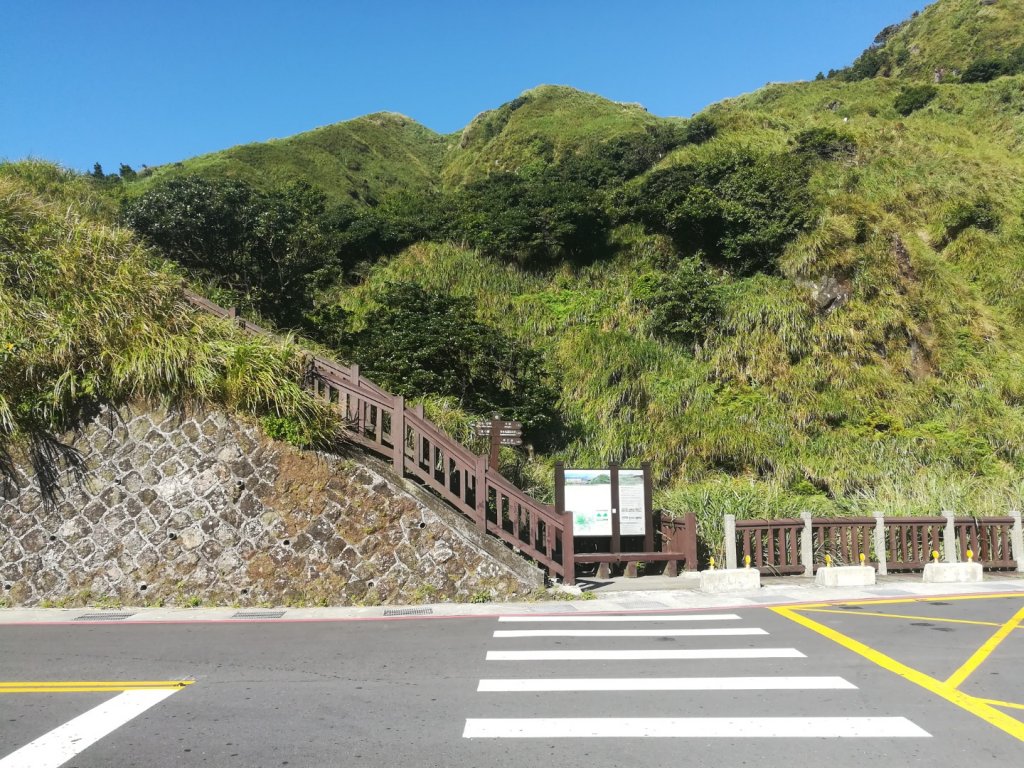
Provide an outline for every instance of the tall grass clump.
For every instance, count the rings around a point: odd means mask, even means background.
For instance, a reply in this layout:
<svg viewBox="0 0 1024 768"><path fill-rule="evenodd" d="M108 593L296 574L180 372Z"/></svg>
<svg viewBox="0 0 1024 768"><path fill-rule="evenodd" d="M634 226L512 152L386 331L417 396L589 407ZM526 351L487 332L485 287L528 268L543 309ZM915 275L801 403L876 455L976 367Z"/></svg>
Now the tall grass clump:
<svg viewBox="0 0 1024 768"><path fill-rule="evenodd" d="M0 175L0 451L9 458L16 447L35 449L53 443L54 435L89 416L100 404L140 400L170 404L213 403L256 418L270 417L292 421L297 441L315 444L332 440L335 432L334 416L302 389L303 356L291 341L249 338L228 323L194 312L182 301L182 277L142 247L130 232L102 225L64 198L58 203L46 200L24 180L11 173Z"/></svg>

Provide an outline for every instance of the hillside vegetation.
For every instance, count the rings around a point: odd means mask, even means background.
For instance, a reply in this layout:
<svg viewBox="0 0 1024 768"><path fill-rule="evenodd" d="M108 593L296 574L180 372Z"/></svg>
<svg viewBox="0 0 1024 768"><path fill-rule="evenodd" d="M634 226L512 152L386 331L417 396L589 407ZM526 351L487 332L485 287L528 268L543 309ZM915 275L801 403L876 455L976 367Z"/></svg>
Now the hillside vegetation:
<svg viewBox="0 0 1024 768"><path fill-rule="evenodd" d="M137 399L183 405L193 402L217 403L262 420L269 431L287 431L297 443L332 443L338 427L331 413L301 389L302 361L292 344L251 338L224 322L193 312L182 304L182 277L175 268L146 249L130 231L108 226L96 218L109 212L109 206L84 180L45 164L25 163L0 167L0 470L14 462L14 453L25 451L43 476L51 476L62 460L75 459L54 440L54 434L91 415L100 404Z"/></svg>
<svg viewBox="0 0 1024 768"><path fill-rule="evenodd" d="M744 516L855 513L1002 513L1024 493L1024 154L1024 75L1013 73L1024 22L1024 0L942 0L881 37L876 45L856 64L814 82L778 84L712 106L693 119L668 119L567 88L543 86L477 118L460 134L446 138L403 122L395 149L378 142L378 167L364 179L349 167L363 152L340 140L306 166L311 146L358 120L277 142L208 155L127 184L120 218L215 292L327 346L397 392L426 399L432 416L470 444L468 423L493 409L523 421L537 455L506 451L505 469L534 493L549 494L554 460L582 466L653 461L658 477L658 503L674 512L696 511L709 541L723 511ZM1007 67L964 80L963 73L997 58ZM932 83L935 67L957 72ZM349 194L365 180L368 193Z"/></svg>

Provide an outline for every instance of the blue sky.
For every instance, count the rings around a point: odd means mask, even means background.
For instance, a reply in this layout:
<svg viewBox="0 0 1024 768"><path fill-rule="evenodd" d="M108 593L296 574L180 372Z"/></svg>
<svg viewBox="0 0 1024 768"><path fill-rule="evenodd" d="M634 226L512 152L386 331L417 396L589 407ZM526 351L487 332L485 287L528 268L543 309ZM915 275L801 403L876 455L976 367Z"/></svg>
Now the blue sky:
<svg viewBox="0 0 1024 768"><path fill-rule="evenodd" d="M143 0L6 0L3 11L5 33L0 52L0 158L40 157L85 170L98 160L109 172L125 161L135 167L165 163L238 144L284 136L375 111L399 111L442 133L458 130L481 111L493 108L541 82L569 85L620 101L639 102L657 115L689 115L718 100L756 89L768 82L810 79L819 71L847 65L883 27L921 8L926 0L690 0L635 2L592 0L436 0L387 2L230 0L151 2Z"/></svg>

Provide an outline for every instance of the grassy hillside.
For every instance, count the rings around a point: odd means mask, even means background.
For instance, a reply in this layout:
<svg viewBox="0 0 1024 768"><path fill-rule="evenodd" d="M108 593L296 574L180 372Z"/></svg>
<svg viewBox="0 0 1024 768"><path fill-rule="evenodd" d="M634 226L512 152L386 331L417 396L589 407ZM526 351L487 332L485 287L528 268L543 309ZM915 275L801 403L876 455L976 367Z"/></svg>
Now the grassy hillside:
<svg viewBox="0 0 1024 768"><path fill-rule="evenodd" d="M622 137L642 135L649 130L683 121L670 121L650 115L641 105L616 103L596 95L561 86L544 85L530 90L498 108L478 115L461 133L455 146L446 158L442 176L449 186L464 184L496 172L516 172L529 167L557 163L567 155L594 152Z"/></svg>
<svg viewBox="0 0 1024 768"><path fill-rule="evenodd" d="M475 119L459 136L442 138L396 118L369 117L265 145L230 150L158 171L137 190L147 194L167 174L195 171L240 177L260 186L304 179L339 199L387 200L354 218L326 218L302 208L304 197L260 203L289 228L268 231L249 208L230 210L231 189L217 191L217 237L229 230L238 273L286 271L300 254L305 302L299 318L279 316L413 395L427 395L432 414L460 437L486 404L537 415L525 436L543 450L532 460L510 449L506 467L538 494L550 493L551 463L654 462L659 478L659 503L674 512L697 511L710 541L722 513L777 516L799 512L1000 513L1024 500L1024 159L1024 78L1000 64L970 83L953 74L937 85L924 84L936 67L966 70L988 55L1010 63L1024 27L1024 0L940 0L897 30L887 30L852 70L815 82L776 85L711 106L695 120L666 119L567 88L543 86ZM216 277L223 265L186 237L174 239L186 262ZM188 218L161 230L163 207L153 205L149 236L181 235ZM184 196L166 210L191 211Z"/></svg>
<svg viewBox="0 0 1024 768"><path fill-rule="evenodd" d="M943 0L927 7L910 19L882 31L874 43L845 74L860 78L878 76L931 81L936 79L956 81L974 65L985 62L1005 61L1016 54L1019 59L1024 46L1024 0Z"/></svg>
<svg viewBox="0 0 1024 768"><path fill-rule="evenodd" d="M332 201L358 204L375 203L396 189L427 190L438 182L447 139L410 119L396 113L379 113L320 128L284 139L244 145L156 168L150 177L136 184L136 191L141 191L160 179L192 173L208 177L237 179L259 186L282 186L295 181L304 181L322 190Z"/></svg>
<svg viewBox="0 0 1024 768"><path fill-rule="evenodd" d="M337 426L331 413L301 389L302 359L291 343L250 338L229 324L195 312L183 304L180 272L143 247L131 232L101 223L109 204L86 180L41 162L0 165L0 471L16 451L27 451L38 470L47 470L63 454L51 436L91 413L101 403L138 399L184 404L201 401L219 404L263 421L268 430L299 442L315 443L333 440Z"/></svg>

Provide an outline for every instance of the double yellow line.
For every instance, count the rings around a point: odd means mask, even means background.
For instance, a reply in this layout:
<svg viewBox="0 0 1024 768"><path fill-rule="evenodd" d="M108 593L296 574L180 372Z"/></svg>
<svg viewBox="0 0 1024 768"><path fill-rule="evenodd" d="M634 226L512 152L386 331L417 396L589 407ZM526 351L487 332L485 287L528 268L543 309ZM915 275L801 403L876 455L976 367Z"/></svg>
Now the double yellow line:
<svg viewBox="0 0 1024 768"><path fill-rule="evenodd" d="M183 680L161 681L0 681L0 694L29 693L109 692L118 692L138 690L157 690L180 689L193 683L195 681Z"/></svg>

